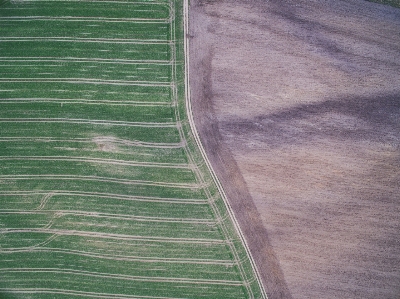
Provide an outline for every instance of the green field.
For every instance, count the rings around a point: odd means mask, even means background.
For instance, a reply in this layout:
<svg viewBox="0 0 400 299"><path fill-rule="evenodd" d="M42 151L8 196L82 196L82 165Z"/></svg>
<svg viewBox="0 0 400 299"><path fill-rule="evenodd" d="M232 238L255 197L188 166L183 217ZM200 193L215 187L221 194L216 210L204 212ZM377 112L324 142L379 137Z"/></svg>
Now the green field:
<svg viewBox="0 0 400 299"><path fill-rule="evenodd" d="M106 0L82 1L0 0L0 298L261 298L265 298L242 240L224 200L195 142L186 112L183 2L179 0L163 1Z"/></svg>
<svg viewBox="0 0 400 299"><path fill-rule="evenodd" d="M387 4L390 5L394 7L400 7L400 0L369 0L367 1L374 2L383 4Z"/></svg>

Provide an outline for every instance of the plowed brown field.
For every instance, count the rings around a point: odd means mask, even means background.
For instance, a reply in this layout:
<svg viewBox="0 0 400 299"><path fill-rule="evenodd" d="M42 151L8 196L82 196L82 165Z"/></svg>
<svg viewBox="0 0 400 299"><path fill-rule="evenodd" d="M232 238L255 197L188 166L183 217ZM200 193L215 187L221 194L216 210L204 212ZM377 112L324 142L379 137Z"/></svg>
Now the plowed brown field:
<svg viewBox="0 0 400 299"><path fill-rule="evenodd" d="M257 263L270 298L361 298L400 298L400 52L400 9L360 0L210 1L192 0L190 10L191 82L193 109L198 130L211 162L223 185Z"/></svg>

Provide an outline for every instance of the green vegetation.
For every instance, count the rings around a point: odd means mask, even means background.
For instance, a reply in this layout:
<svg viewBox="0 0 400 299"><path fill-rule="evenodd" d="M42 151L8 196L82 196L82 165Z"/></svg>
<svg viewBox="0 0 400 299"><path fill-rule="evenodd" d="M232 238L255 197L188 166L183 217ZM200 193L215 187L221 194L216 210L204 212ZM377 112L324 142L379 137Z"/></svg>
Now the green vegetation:
<svg viewBox="0 0 400 299"><path fill-rule="evenodd" d="M262 293L246 251L220 194L193 138L186 114L185 100L182 1L140 1L14 0L0 2L0 198L0 298L263 298Z"/></svg>
<svg viewBox="0 0 400 299"><path fill-rule="evenodd" d="M367 1L379 3L383 4L387 4L395 7L399 7L400 9L400 0L367 0Z"/></svg>

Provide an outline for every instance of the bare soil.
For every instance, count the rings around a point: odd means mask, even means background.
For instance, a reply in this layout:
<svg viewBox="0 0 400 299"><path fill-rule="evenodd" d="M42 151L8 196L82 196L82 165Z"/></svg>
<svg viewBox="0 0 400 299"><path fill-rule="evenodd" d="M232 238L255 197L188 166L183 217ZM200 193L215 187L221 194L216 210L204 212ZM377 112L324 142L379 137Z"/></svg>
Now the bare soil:
<svg viewBox="0 0 400 299"><path fill-rule="evenodd" d="M279 298L387 298L400 299L400 9L360 0L269 0L218 0L214 1L190 0L190 56L192 101L196 124L203 144L227 194L257 264L270 299Z"/></svg>

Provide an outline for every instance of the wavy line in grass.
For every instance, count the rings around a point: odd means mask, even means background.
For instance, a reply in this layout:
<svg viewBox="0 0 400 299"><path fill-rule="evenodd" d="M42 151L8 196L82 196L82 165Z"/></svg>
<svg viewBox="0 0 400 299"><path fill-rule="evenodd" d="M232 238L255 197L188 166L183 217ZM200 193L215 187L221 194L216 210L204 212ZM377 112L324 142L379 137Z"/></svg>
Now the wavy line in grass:
<svg viewBox="0 0 400 299"><path fill-rule="evenodd" d="M89 292L70 290L61 289L45 288L0 288L0 292L4 292L14 294L14 293L25 294L56 294L74 296L95 298L112 299L182 299L181 297L177 298L178 297L170 297L148 296L142 296L119 294L103 293Z"/></svg>
<svg viewBox="0 0 400 299"><path fill-rule="evenodd" d="M106 182L123 184L132 185L137 185L156 186L176 188L189 189L201 189L207 187L207 183L198 184L180 183L157 182L138 180L119 179L115 178L94 176L83 176L75 175L77 176L59 175L50 174L48 175L1 175L0 180L28 180L35 179L39 178L43 180L74 180L89 181Z"/></svg>
<svg viewBox="0 0 400 299"><path fill-rule="evenodd" d="M107 125L117 126L140 127L175 127L179 125L178 123L174 122L157 123L143 122L127 122L123 121L101 120L75 119L69 118L0 118L0 122L6 123L9 122L22 123L26 123L30 122L35 123L43 122L48 123L65 123L84 124Z"/></svg>
<svg viewBox="0 0 400 299"><path fill-rule="evenodd" d="M194 244L206 244L210 245L217 244L224 244L228 245L232 242L229 240L208 239L194 238L181 238L163 237L141 236L120 234L102 233L86 231L72 230L53 229L37 228L0 228L0 234L15 233L46 233L50 234L73 236L94 237L103 239L126 240L144 241L151 242L179 243Z"/></svg>
<svg viewBox="0 0 400 299"><path fill-rule="evenodd" d="M189 284L206 284L238 286L242 286L245 282L238 281L222 280L200 279L190 278L168 277L157 277L137 276L118 274L112 274L80 270L70 269L48 268L0 268L0 273L21 273L25 272L42 273L70 274L100 278L117 279L121 280L138 281L163 282L175 282Z"/></svg>
<svg viewBox="0 0 400 299"><path fill-rule="evenodd" d="M167 107L171 106L171 102L149 102L137 101L123 100L125 101L117 100L100 100L78 99L74 99L52 98L0 98L0 103L4 103L8 104L17 102L20 103L29 103L36 102L68 104L78 104L99 105L103 105L128 106L138 106L136 107L145 106L143 107L152 106L167 106Z"/></svg>
<svg viewBox="0 0 400 299"><path fill-rule="evenodd" d="M66 215L81 216L86 216L99 218L103 218L125 220L133 220L145 222L175 223L199 224L210 225L214 225L218 222L214 221L210 221L209 219L183 218L178 218L156 217L140 216L120 214L113 214L97 212L89 212L78 210L49 210L41 208L36 210L4 210L0 209L0 214L19 214L23 215L28 214L37 214L37 210L42 213L57 214L58 217ZM49 195L46 199L51 197L53 195Z"/></svg>
<svg viewBox="0 0 400 299"><path fill-rule="evenodd" d="M21 62L19 61L26 62L80 62L84 63L89 62L96 62L104 64L122 64L126 65L128 64L137 65L135 64L141 65L147 65L145 64L153 65L163 65L163 66L172 64L172 62L167 60L143 60L121 59L112 59L92 58L70 57L65 57L61 58L55 57L32 57L14 58L0 57L0 61L9 62L7 61L14 62Z"/></svg>
<svg viewBox="0 0 400 299"><path fill-rule="evenodd" d="M170 24L172 19L168 18L155 19L137 18L116 18L94 17L74 17L70 16L66 17L60 17L38 16L26 16L20 17L14 16L12 17L0 17L0 21L2 20L16 22L20 21L24 22L33 20L46 21L66 21L71 22L75 21L84 22L91 22L114 23L123 23L132 22L140 24L141 23L152 23L157 24L155 23Z"/></svg>
<svg viewBox="0 0 400 299"><path fill-rule="evenodd" d="M52 235L53 238L50 240L51 237L47 240L37 245L28 247L12 248L6 248L0 249L0 253L36 252L61 253L80 256L110 260L123 261L128 261L148 263L188 264L215 265L220 265L230 267L237 265L230 260L195 259L175 258L165 258L149 257L117 255L105 254L100 254L78 250L67 249L63 248L55 248L41 247L45 245L50 242L58 236L56 235Z"/></svg>
<svg viewBox="0 0 400 299"><path fill-rule="evenodd" d="M96 163L103 164L120 165L129 166L146 167L163 168L186 169L192 169L193 166L186 164L161 163L153 162L142 162L108 159L93 158L83 157L59 156L0 156L0 160L9 160L7 161L16 160L22 160L45 161L68 161L79 162Z"/></svg>
<svg viewBox="0 0 400 299"><path fill-rule="evenodd" d="M108 85L134 86L146 86L163 87L167 87L173 85L168 82L155 82L139 81L117 80L107 80L87 78L42 78L38 79L30 78L0 78L0 82L26 82L30 83L31 82L40 83L44 82L59 83L63 83L80 84L85 83L85 84Z"/></svg>
<svg viewBox="0 0 400 299"><path fill-rule="evenodd" d="M46 190L34 191L28 190L30 191L10 191L8 192L0 191L0 196L26 195L39 194L45 195L49 193L53 192L58 195L71 196L89 197L104 198L124 200L132 201L151 202L167 203L184 204L206 204L208 201L204 199L190 199L190 201L186 199L172 198L151 197L137 196L133 196L109 193L93 192L78 192L67 190Z"/></svg>
<svg viewBox="0 0 400 299"><path fill-rule="evenodd" d="M101 142L110 142L122 145L135 147L136 146L140 147L159 148L166 148L170 149L177 148L183 148L186 144L185 140L178 143L157 143L145 142L133 140L128 140L120 139L113 137L97 137L89 139L90 138L83 138L65 139L49 137L0 137L0 142L5 142L9 141L10 142L20 141L41 142L80 142L84 143Z"/></svg>
<svg viewBox="0 0 400 299"><path fill-rule="evenodd" d="M140 44L147 45L158 44L162 44L171 45L174 41L151 39L147 40L139 39L130 39L108 38L95 38L61 37L0 37L0 41L47 41L70 42L86 42L97 43L128 44Z"/></svg>

